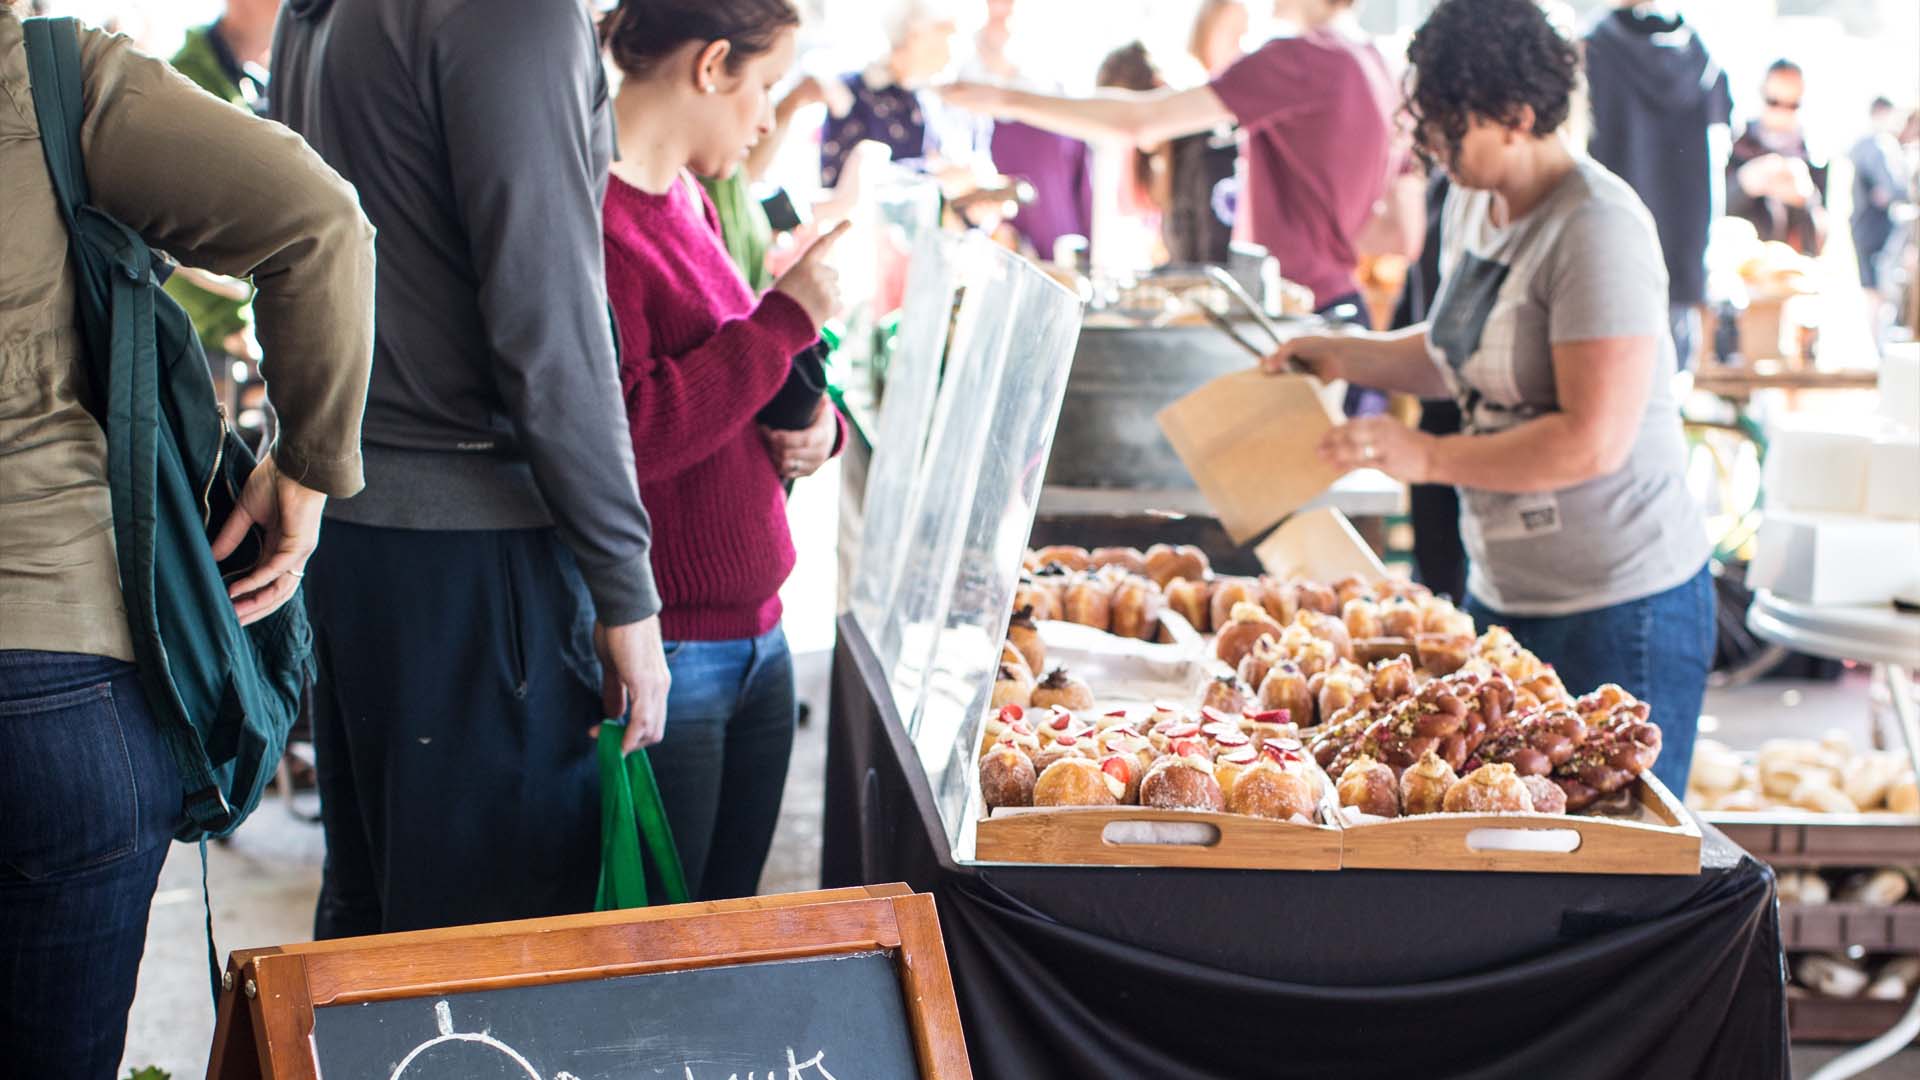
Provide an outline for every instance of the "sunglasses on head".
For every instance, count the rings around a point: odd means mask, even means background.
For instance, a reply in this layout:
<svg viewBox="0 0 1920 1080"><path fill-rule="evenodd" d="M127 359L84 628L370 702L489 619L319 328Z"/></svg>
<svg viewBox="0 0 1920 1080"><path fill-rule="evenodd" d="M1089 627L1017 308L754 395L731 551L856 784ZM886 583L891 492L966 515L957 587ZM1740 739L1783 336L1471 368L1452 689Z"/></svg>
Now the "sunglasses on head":
<svg viewBox="0 0 1920 1080"><path fill-rule="evenodd" d="M1790 111L1797 111L1801 106L1801 102L1797 100L1785 100L1768 97L1764 101L1768 107Z"/></svg>

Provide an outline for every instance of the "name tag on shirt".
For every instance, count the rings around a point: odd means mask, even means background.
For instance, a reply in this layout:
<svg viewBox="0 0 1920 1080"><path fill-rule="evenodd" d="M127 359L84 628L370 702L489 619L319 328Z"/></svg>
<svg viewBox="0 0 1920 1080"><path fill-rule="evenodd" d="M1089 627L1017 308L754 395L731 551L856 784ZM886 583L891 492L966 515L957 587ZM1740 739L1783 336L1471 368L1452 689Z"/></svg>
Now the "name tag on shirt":
<svg viewBox="0 0 1920 1080"><path fill-rule="evenodd" d="M1559 533L1564 525L1557 494L1548 492L1514 495L1475 493L1476 513L1484 540L1491 543L1535 539Z"/></svg>

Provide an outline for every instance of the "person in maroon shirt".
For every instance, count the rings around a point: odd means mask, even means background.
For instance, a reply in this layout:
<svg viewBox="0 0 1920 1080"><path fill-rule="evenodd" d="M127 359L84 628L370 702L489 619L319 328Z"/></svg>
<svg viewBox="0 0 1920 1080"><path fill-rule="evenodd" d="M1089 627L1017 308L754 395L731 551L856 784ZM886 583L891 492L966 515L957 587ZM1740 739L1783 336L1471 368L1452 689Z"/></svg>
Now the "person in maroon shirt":
<svg viewBox="0 0 1920 1080"><path fill-rule="evenodd" d="M1274 0L1274 15L1299 27L1298 35L1271 40L1198 88L1139 92L1108 90L1089 98L1069 98L972 83L955 83L940 92L955 107L1015 120L1084 139L1120 140L1147 146L1237 123L1241 131L1241 186L1234 236L1260 244L1279 259L1282 275L1314 290L1316 307L1326 312L1350 304L1365 317L1353 272L1357 259L1353 239L1383 196L1394 153L1391 118L1400 98L1382 56L1346 18L1354 0Z"/></svg>
<svg viewBox="0 0 1920 1080"><path fill-rule="evenodd" d="M691 890L699 900L754 895L774 830L795 727L795 687L777 593L794 564L783 482L814 472L839 447L839 418L822 399L802 431L765 430L755 419L786 385L794 356L814 344L821 324L839 308L838 280L822 259L846 224L824 235L762 296L755 296L727 255L715 209L693 177L725 178L774 127L769 90L793 63L798 15L789 0L625 0L602 27L607 50L624 77L614 103L620 145L603 208L607 283L622 346L621 376L641 495L654 513L653 566L663 605L660 617L671 678L665 734L650 754Z"/></svg>

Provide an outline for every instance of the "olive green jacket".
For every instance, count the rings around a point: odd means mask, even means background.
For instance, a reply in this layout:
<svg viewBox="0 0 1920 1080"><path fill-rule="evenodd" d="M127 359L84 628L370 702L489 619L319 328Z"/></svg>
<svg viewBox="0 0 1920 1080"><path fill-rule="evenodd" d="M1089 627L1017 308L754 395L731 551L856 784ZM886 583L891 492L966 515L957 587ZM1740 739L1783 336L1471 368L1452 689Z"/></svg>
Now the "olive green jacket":
<svg viewBox="0 0 1920 1080"><path fill-rule="evenodd" d="M141 234L152 245L214 272L254 278L264 369L282 426L274 453L283 473L331 496L350 496L362 487L359 434L372 353L373 235L350 188L290 131L209 96L161 62L137 51L125 37L81 29L86 116L81 142L93 204ZM133 659L115 560L104 434L86 405L68 238L47 172L31 97L21 22L12 7L0 2L0 324L0 650L31 649Z"/></svg>

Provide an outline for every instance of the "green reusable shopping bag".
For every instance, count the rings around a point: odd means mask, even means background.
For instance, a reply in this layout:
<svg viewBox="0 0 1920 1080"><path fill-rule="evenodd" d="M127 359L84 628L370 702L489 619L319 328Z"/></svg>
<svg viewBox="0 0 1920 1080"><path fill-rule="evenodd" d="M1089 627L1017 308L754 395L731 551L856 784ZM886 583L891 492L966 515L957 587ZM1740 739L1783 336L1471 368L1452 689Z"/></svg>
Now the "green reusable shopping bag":
<svg viewBox="0 0 1920 1080"><path fill-rule="evenodd" d="M684 903L690 900L677 850L645 749L623 755L624 720L602 722L597 743L603 795L602 860L596 911L648 906L648 866L667 903Z"/></svg>

